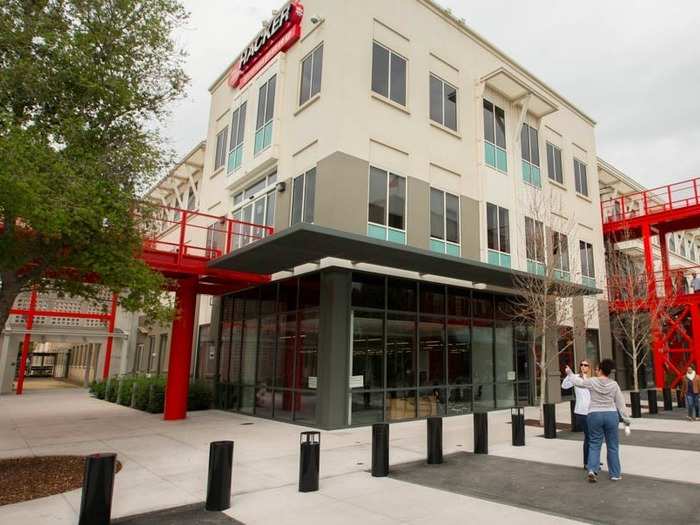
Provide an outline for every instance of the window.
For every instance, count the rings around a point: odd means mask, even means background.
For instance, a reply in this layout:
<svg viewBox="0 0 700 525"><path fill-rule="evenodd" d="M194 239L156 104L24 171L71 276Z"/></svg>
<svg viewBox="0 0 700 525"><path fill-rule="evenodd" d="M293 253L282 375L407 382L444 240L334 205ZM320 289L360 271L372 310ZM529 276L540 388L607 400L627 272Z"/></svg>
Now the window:
<svg viewBox="0 0 700 525"><path fill-rule="evenodd" d="M430 77L430 119L457 132L457 89L453 86L431 74Z"/></svg>
<svg viewBox="0 0 700 525"><path fill-rule="evenodd" d="M527 124L523 124L521 132L522 175L525 182L537 187L541 187L540 162L539 150L538 131Z"/></svg>
<svg viewBox="0 0 700 525"><path fill-rule="evenodd" d="M575 186L576 192L582 195L588 196L588 183L587 178L586 165L577 159L574 159Z"/></svg>
<svg viewBox="0 0 700 525"><path fill-rule="evenodd" d="M553 266L555 270L554 274L556 278L563 280L570 280L569 250L568 249L568 236L555 231L552 231L552 246Z"/></svg>
<svg viewBox="0 0 700 525"><path fill-rule="evenodd" d="M505 132L505 112L484 98L483 103L484 123L485 155L485 163L490 166L502 172L507 172L506 137Z"/></svg>
<svg viewBox="0 0 700 525"><path fill-rule="evenodd" d="M592 245L584 241L580 241L580 251L582 275L582 283L586 286L595 287L595 274L593 254L593 249Z"/></svg>
<svg viewBox="0 0 700 525"><path fill-rule="evenodd" d="M304 58L302 62L301 75L300 98L299 104L302 105L320 92L321 88L322 67L323 57L323 43Z"/></svg>
<svg viewBox="0 0 700 525"><path fill-rule="evenodd" d="M217 170L225 164L226 160L226 153L228 133L228 127L227 127L217 134L215 156L215 162L214 169Z"/></svg>
<svg viewBox="0 0 700 525"><path fill-rule="evenodd" d="M406 240L405 224L406 190L406 182L405 178L378 168L371 167L369 180L368 235L375 238L405 244Z"/></svg>
<svg viewBox="0 0 700 525"><path fill-rule="evenodd" d="M273 227L275 216L276 193L275 184L278 176L274 173L249 186L244 192L236 194L234 198L233 219L243 223L234 225L233 247L237 248L251 243L266 236L269 230L259 226Z"/></svg>
<svg viewBox="0 0 700 525"><path fill-rule="evenodd" d="M431 233L430 246L431 250L437 252L456 256L460 256L460 229L459 212L460 208L459 197L443 191L431 188L430 197L430 229Z"/></svg>
<svg viewBox="0 0 700 525"><path fill-rule="evenodd" d="M190 187L189 189L187 203L187 210L195 210L196 208L196 182L194 188Z"/></svg>
<svg viewBox="0 0 700 525"><path fill-rule="evenodd" d="M561 150L557 147L547 142L547 153L548 173L549 179L550 179L563 185L563 176L562 163Z"/></svg>
<svg viewBox="0 0 700 525"><path fill-rule="evenodd" d="M600 358L599 334L597 329L586 329L586 357L591 365L593 366L594 363L600 363L601 359Z"/></svg>
<svg viewBox="0 0 700 525"><path fill-rule="evenodd" d="M543 223L529 217L525 217L525 234L526 250L527 266L528 272L540 275L544 275L545 271L544 238L544 230Z"/></svg>
<svg viewBox="0 0 700 525"><path fill-rule="evenodd" d="M387 98L400 105L406 106L406 80L407 64L406 59L384 47L376 42L373 43L372 84L372 91Z"/></svg>
<svg viewBox="0 0 700 525"><path fill-rule="evenodd" d="M670 234L668 237L668 241L669 247L672 252L676 252L675 234Z"/></svg>
<svg viewBox="0 0 700 525"><path fill-rule="evenodd" d="M509 220L509 211L490 203L487 203L487 231L488 253L488 262L491 264L510 268L511 264L510 247Z"/></svg>
<svg viewBox="0 0 700 525"><path fill-rule="evenodd" d="M682 257L686 257L687 256L686 245L685 241L682 236L679 237L680 245L680 254Z"/></svg>
<svg viewBox="0 0 700 525"><path fill-rule="evenodd" d="M244 133L247 103L243 102L234 112L232 118L231 130L230 149L228 160L227 172L231 173L237 170L242 165L242 158L244 138Z"/></svg>
<svg viewBox="0 0 700 525"><path fill-rule="evenodd" d="M276 76L272 76L259 90L257 118L256 124L255 145L254 149L256 154L270 146L272 139L272 126L273 122L276 84Z"/></svg>
<svg viewBox="0 0 700 525"><path fill-rule="evenodd" d="M292 203L292 208L290 226L300 222L313 223L314 219L314 205L315 193L316 169L314 168L295 178L293 182Z"/></svg>

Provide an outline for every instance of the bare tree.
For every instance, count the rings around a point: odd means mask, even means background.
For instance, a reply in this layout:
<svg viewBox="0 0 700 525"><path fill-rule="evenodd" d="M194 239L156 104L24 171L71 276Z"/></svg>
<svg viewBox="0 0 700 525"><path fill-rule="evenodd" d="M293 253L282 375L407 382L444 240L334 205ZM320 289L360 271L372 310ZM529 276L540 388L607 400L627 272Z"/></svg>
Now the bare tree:
<svg viewBox="0 0 700 525"><path fill-rule="evenodd" d="M626 254L617 243L609 242L606 248L606 263L608 275L608 292L611 306L612 334L618 346L622 348L632 364L632 370L634 391L639 391L639 374L641 367L646 364L652 347L654 334L660 327L667 315L668 308L672 305L675 295L682 293L687 286L686 276L680 271L676 271L671 278L670 289L656 293L655 301L649 300L649 280L643 262ZM619 242L630 241L630 235L623 232Z"/></svg>
<svg viewBox="0 0 700 525"><path fill-rule="evenodd" d="M515 321L532 329L531 350L536 369L540 376L539 395L540 407L548 401L547 388L547 372L560 355L572 348L574 339L585 330L589 320L596 312L594 305L584 300L583 312L575 320L573 297L581 295L583 291L580 281L581 272L573 269L581 268L577 249L571 250L572 243L577 243L577 223L574 217L567 214L558 195L552 192L531 190L527 193L522 208L526 215L524 222L525 256L529 272L515 276L516 296L513 301L512 315ZM562 333L570 331L571 337L561 338ZM560 341L551 341L553 333Z"/></svg>

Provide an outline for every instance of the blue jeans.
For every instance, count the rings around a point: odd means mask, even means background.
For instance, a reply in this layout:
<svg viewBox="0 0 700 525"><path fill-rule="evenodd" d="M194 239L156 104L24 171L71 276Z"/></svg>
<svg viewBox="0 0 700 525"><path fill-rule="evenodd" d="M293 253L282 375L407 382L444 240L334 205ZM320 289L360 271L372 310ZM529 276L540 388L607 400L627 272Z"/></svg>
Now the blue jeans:
<svg viewBox="0 0 700 525"><path fill-rule="evenodd" d="M590 433L588 423L588 416L586 415L575 414L575 418L578 425L584 433L583 452L583 465L587 467L589 454L590 440Z"/></svg>
<svg viewBox="0 0 700 525"><path fill-rule="evenodd" d="M686 396L686 403L689 417L693 417L693 415L700 418L700 396L696 394L692 394L688 393Z"/></svg>
<svg viewBox="0 0 700 525"><path fill-rule="evenodd" d="M590 436L589 454L587 466L588 471L598 473L600 466L600 456L603 440L605 439L607 451L607 461L610 477L621 477L621 469L619 455L619 437L618 433L619 415L617 411L609 411L607 412L591 412L588 416L588 425Z"/></svg>

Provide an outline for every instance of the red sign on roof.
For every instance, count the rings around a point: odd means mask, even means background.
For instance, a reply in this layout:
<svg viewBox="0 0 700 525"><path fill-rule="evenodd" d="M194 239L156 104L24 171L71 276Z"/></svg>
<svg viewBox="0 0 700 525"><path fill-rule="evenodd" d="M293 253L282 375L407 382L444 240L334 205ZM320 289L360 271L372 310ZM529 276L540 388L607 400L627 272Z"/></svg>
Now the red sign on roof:
<svg viewBox="0 0 700 525"><path fill-rule="evenodd" d="M234 88L241 88L248 82L267 64L280 52L286 52L301 36L301 24L304 12L303 4L295 0L287 4L257 36L242 53L229 78L229 84Z"/></svg>

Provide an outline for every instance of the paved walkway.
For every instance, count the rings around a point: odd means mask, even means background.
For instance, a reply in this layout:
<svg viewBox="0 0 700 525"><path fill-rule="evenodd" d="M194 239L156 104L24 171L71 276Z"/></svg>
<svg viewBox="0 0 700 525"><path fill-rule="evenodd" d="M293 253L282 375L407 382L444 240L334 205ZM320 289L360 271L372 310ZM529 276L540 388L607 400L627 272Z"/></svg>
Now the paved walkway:
<svg viewBox="0 0 700 525"><path fill-rule="evenodd" d="M195 412L186 421L166 422L159 417L90 398L83 388L27 392L24 396L0 396L0 457L52 454L83 454L115 451L124 465L115 482L113 514L115 518L202 502L205 495L209 442L228 438L235 441L232 508L226 513L244 524L382 524L463 523L467 515L471 522L524 523L576 523L557 516L388 478L373 478L367 473L371 456L371 430L364 428L322 433L321 488L318 493L302 494L297 493L299 433L303 427L218 411ZM580 442L568 440L546 440L537 437L541 429L527 428L527 447L510 447L510 411L489 413L490 454L562 465L579 466ZM631 446L622 444L623 467L626 473L700 484L700 452ZM0 507L0 523L75 524L81 496L79 490L38 500ZM391 425L391 461L393 465L425 459L425 421ZM473 450L471 415L444 419L444 454ZM635 428L651 431L683 432L700 436L700 424L680 420L644 419L635 421ZM558 406L559 421L568 421L568 403ZM526 418L538 418L537 408L527 408ZM582 480L581 491L588 490Z"/></svg>

